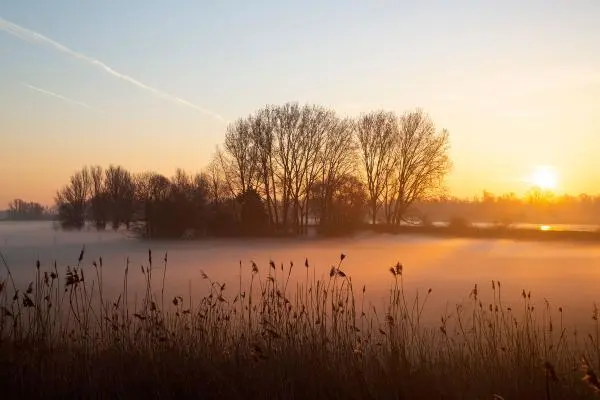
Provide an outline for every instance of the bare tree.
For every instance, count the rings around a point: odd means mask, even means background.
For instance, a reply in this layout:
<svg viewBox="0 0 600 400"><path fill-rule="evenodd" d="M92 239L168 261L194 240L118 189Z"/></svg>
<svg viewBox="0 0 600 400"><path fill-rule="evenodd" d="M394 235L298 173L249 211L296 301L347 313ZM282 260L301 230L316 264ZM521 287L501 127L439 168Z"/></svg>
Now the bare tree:
<svg viewBox="0 0 600 400"><path fill-rule="evenodd" d="M266 194L266 198L269 217L281 231L300 233L308 221L308 201L312 186L319 177L321 165L319 158L326 134L335 124L335 113L323 107L312 105L301 106L297 103L287 103L283 105L268 107L258 113L254 119L253 129L259 164L259 171L262 193Z"/></svg>
<svg viewBox="0 0 600 400"><path fill-rule="evenodd" d="M92 183L92 187L93 195L100 194L103 190L104 177L103 174L103 168L100 166L93 166L89 168L90 176Z"/></svg>
<svg viewBox="0 0 600 400"><path fill-rule="evenodd" d="M152 198L152 180L156 173L146 171L144 172L134 174L132 178L134 183L135 193L135 199L138 204L142 204Z"/></svg>
<svg viewBox="0 0 600 400"><path fill-rule="evenodd" d="M162 201L167 200L170 194L171 190L171 183L168 178L160 174L154 173L150 179L151 195L151 199L157 201Z"/></svg>
<svg viewBox="0 0 600 400"><path fill-rule="evenodd" d="M153 193L153 187L152 182L156 173L147 171L134 174L132 178L134 186L135 211L135 215L134 219L137 221L143 221L145 224L144 228L146 237L151 237L151 229L149 217L152 205L151 205Z"/></svg>
<svg viewBox="0 0 600 400"><path fill-rule="evenodd" d="M254 187L256 179L257 161L256 153L251 134L251 126L249 118L241 118L227 127L224 145L224 153L221 158L224 162L224 166L232 170L236 179L233 179L235 194L243 193Z"/></svg>
<svg viewBox="0 0 600 400"><path fill-rule="evenodd" d="M172 189L175 193L181 193L183 196L189 192L192 185L192 177L185 172L182 168L177 168L175 174L171 179Z"/></svg>
<svg viewBox="0 0 600 400"><path fill-rule="evenodd" d="M308 221L308 204L312 188L321 173L322 164L320 162L320 158L327 133L334 129L336 122L336 117L333 111L320 106L307 105L302 108L302 117L295 146L296 152L292 165L292 197L294 204L294 224L298 234L303 231Z"/></svg>
<svg viewBox="0 0 600 400"><path fill-rule="evenodd" d="M238 173L236 169L235 163L233 161L231 156L221 149L222 148L217 147L216 152L214 156L214 160L218 165L218 170L224 186L228 197L234 197L239 191L236 182L238 182Z"/></svg>
<svg viewBox="0 0 600 400"><path fill-rule="evenodd" d="M160 174L152 173L149 177L149 191L150 195L145 210L145 216L146 224L145 229L147 237L154 237L163 234L162 232L165 228L165 220L171 220L171 215L168 215L169 207L168 209L171 192L171 183L168 178Z"/></svg>
<svg viewBox="0 0 600 400"><path fill-rule="evenodd" d="M372 223L375 224L377 220L377 215L381 205L382 199L389 182L390 173L395 168L396 158L398 123L397 118L394 113L382 111L375 111L361 116L356 123L356 135L358 143L362 170L368 193L368 201Z"/></svg>
<svg viewBox="0 0 600 400"><path fill-rule="evenodd" d="M91 217L95 224L97 229L105 229L108 218L108 201L104 183L104 169L100 166L93 166L89 168L92 188L90 205L91 207Z"/></svg>
<svg viewBox="0 0 600 400"><path fill-rule="evenodd" d="M84 227L88 201L91 191L91 181L89 169L86 167L74 173L70 179L70 183L57 192L55 200L59 211L59 219L64 227L75 228L80 228Z"/></svg>
<svg viewBox="0 0 600 400"><path fill-rule="evenodd" d="M443 180L452 167L448 154L449 146L449 135L445 129L438 133L431 118L421 110L404 113L400 118L398 137L397 161L394 186L395 192L393 207L392 222L397 225L401 222L408 208L417 200L423 200L432 195L439 194L443 186Z"/></svg>
<svg viewBox="0 0 600 400"><path fill-rule="evenodd" d="M301 233L308 223L310 197L313 193L312 187L316 181L321 179L326 158L335 165L343 164L344 148L353 149L352 130L352 123L348 121L340 122L334 111L317 105L307 105L301 106L297 103L288 103L278 106L267 106L230 126L226 136L225 151L217 155L225 181L231 189L233 198L243 191L255 190L263 199L271 228L277 231ZM329 169L338 168L328 164Z"/></svg>
<svg viewBox="0 0 600 400"><path fill-rule="evenodd" d="M276 120L272 108L266 107L254 114L251 118L251 128L252 138L256 150L257 166L258 192L265 198L269 223L275 230L279 228L280 217L278 201L278 195L276 177L276 170L275 155L277 151L277 139L274 132Z"/></svg>
<svg viewBox="0 0 600 400"><path fill-rule="evenodd" d="M135 189L133 179L130 173L121 166L115 166L111 165L105 172L105 183L106 193L110 209L110 214L112 221L113 229L117 229L124 222L128 228L132 220L134 211Z"/></svg>
<svg viewBox="0 0 600 400"><path fill-rule="evenodd" d="M273 107L271 111L272 115L271 123L272 123L277 144L274 155L276 168L275 173L281 204L281 222L280 226L282 231L287 233L289 230L289 218L292 213L292 193L293 167L296 162L297 153L298 139L302 114L300 106L296 103L287 103L281 106Z"/></svg>
<svg viewBox="0 0 600 400"><path fill-rule="evenodd" d="M46 216L46 210L41 204L34 202L28 202L21 199L14 199L13 201L9 202L7 211L9 219L14 220L32 220L41 219Z"/></svg>
<svg viewBox="0 0 600 400"><path fill-rule="evenodd" d="M311 201L315 208L318 215L323 216L319 220L319 227L322 233L331 234L343 234L348 233L358 228L364 223L365 211L367 203L367 194L363 182L354 175L346 174L342 174L325 190L321 189L325 184L319 181L313 186L314 197ZM326 205L326 212L320 208ZM325 194L328 198L324 199Z"/></svg>
<svg viewBox="0 0 600 400"><path fill-rule="evenodd" d="M320 174L319 180L318 191L312 190L319 199L318 207L319 211L316 216L319 218L320 223L327 223L331 216L329 210L336 190L345 176L354 176L357 168L357 149L355 137L355 127L354 122L350 119L342 119L336 118L334 124L326 133L319 160L321 166L319 170Z"/></svg>
<svg viewBox="0 0 600 400"><path fill-rule="evenodd" d="M204 172L208 187L208 200L215 206L220 205L227 197L231 195L226 184L223 170L219 158L218 154L211 159Z"/></svg>

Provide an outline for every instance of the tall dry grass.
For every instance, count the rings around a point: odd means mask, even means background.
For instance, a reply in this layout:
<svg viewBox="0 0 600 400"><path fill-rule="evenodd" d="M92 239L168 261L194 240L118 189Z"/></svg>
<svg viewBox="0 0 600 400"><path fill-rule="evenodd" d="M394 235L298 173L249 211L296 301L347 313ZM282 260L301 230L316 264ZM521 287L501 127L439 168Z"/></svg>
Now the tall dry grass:
<svg viewBox="0 0 600 400"><path fill-rule="evenodd" d="M278 264L239 266L239 286L232 289L202 273L208 291L201 299L189 293L166 299L167 255L156 261L149 250L147 262L138 271L145 280L145 293L129 293L130 265L125 267L121 294L109 300L103 290L103 259L84 262L85 253L82 249L77 265L43 270L37 262L34 281L21 291L15 284L8 264L2 256L7 275L0 283L0 393L17 398L143 398L243 398L458 399L596 399L600 385L594 372L600 365L600 338L597 307L592 314L592 334L583 337L564 328L562 310L547 303L539 310L532 305L531 294L523 291L520 309L513 309L503 303L501 282L490 282L491 302L482 303L479 286L475 286L468 301L442 316L436 328L422 322L430 291L412 293L405 288L403 267L400 263L390 268L390 290L384 313L366 302L366 287L357 287L344 271L344 254L325 278L318 278L308 259L302 266Z"/></svg>

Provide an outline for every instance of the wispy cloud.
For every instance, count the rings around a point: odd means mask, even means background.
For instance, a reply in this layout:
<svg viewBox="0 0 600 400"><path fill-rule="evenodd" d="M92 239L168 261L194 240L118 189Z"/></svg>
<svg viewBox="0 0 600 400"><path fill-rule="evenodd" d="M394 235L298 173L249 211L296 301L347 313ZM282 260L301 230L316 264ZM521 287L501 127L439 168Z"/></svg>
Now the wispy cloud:
<svg viewBox="0 0 600 400"><path fill-rule="evenodd" d="M195 104L184 99L170 94L145 84L126 74L119 72L103 62L99 60L76 51L50 38L39 33L20 26L0 17L0 30L4 31L22 40L32 43L41 44L68 55L74 58L85 62L111 75L116 78L123 80L133 85L143 89L159 97L172 102L184 105L209 115L223 122L227 122L220 114Z"/></svg>
<svg viewBox="0 0 600 400"><path fill-rule="evenodd" d="M50 91L45 89L43 89L27 83L22 83L22 85L29 89L43 94L49 96L62 100L66 102L87 108L87 109L99 112L103 112L103 110L93 107L83 102L69 98L59 94Z"/></svg>

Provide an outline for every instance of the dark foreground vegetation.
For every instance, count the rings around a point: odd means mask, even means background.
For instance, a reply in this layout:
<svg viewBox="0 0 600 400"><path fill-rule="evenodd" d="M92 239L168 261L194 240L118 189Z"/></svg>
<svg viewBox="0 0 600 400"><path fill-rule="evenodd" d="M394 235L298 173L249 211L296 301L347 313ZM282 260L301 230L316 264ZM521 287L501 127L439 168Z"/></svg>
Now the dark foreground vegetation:
<svg viewBox="0 0 600 400"><path fill-rule="evenodd" d="M165 296L167 255L155 259L150 251L147 262L140 268L125 267L121 294L109 300L103 290L103 260L85 260L83 250L76 266L43 268L38 262L33 282L21 292L14 286L9 267L3 259L8 274L0 287L0 371L2 395L11 398L210 398L238 399L291 398L330 399L597 399L600 385L595 372L600 365L598 310L594 307L589 326L580 327L591 335L569 332L563 325L562 309L547 303L535 306L530 293L523 292L521 304L505 304L500 281L491 282L484 293L475 285L468 302L456 306L433 327L422 322L431 289L420 292L405 289L402 264L389 268L390 290L385 309L377 309L365 302L366 287L357 285L343 270L344 254L326 277L318 278L308 259L303 265L271 263L260 267L253 263L239 266L240 282L232 289L200 272L207 285L202 299L189 293ZM128 280L132 273L144 275L146 293L130 293Z"/></svg>

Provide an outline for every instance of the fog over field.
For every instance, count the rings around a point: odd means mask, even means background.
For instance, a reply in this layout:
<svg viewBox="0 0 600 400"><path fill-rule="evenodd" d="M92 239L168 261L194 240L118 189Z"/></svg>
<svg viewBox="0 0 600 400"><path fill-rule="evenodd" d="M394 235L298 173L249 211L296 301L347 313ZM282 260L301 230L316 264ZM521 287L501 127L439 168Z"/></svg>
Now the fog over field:
<svg viewBox="0 0 600 400"><path fill-rule="evenodd" d="M153 251L153 279L156 291L160 290L164 253L168 251L167 291L170 295L179 294L187 297L191 286L193 297L205 293L207 283L201 279L201 269L213 280L227 283L229 293L233 298L239 285L241 260L243 281L250 277L251 262L255 261L262 273L266 273L271 259L278 265L276 273L281 274L281 262L286 275L291 260L294 264L290 282L302 283L306 279L305 258L309 260L309 273L319 277L328 275L330 266L338 263L341 252L346 254L343 270L351 276L357 293L366 284L366 298L376 306L381 305L393 280L388 269L398 261L404 265L404 278L408 294L414 294L418 288L421 296L432 289L426 308L426 320L436 321L445 309L452 311L457 303L468 301L470 292L477 283L484 303L491 295L491 280L501 281L503 301L519 307L522 290L531 291L535 306L544 308L544 299L548 299L555 311L560 305L564 310L565 321L583 328L590 322L593 302L600 301L600 247L591 244L514 242L506 240L441 239L412 236L374 235L359 235L352 238L328 239L279 239L168 241L141 241L120 232L104 231L65 232L53 229L50 222L1 222L0 227L0 249L8 262L18 286L25 288L35 275L35 262L39 257L44 271L56 260L59 266L76 265L80 250L85 245L85 256L82 264L88 280L95 277L91 262L102 256L104 267L104 287L107 292L121 290L127 256L130 261L130 291L141 291L142 275L140 266L147 263L149 248ZM3 267L0 276L5 279L6 273Z"/></svg>

